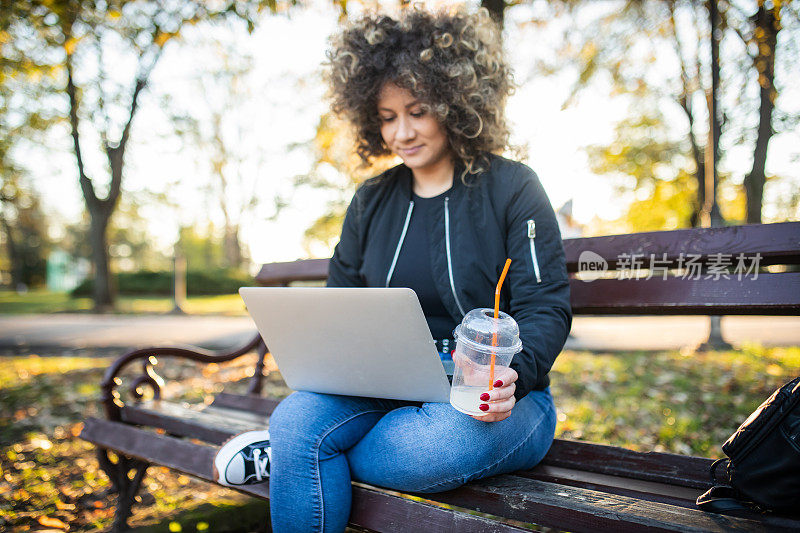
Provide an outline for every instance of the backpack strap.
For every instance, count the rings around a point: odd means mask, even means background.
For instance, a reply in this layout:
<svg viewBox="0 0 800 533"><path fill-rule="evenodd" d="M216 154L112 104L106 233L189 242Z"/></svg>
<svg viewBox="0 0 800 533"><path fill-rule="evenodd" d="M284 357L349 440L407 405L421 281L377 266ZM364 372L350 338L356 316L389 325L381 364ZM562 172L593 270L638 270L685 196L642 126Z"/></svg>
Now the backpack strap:
<svg viewBox="0 0 800 533"><path fill-rule="evenodd" d="M719 465L724 463L729 463L729 459L725 457L724 458L718 459L713 462L710 468L710 477L712 484L716 485L720 483L717 477L716 471Z"/></svg>
<svg viewBox="0 0 800 533"><path fill-rule="evenodd" d="M735 515L743 511L754 511L751 507L737 499L737 492L732 487L724 485L715 485L697 498L696 503L699 508L704 511L709 512Z"/></svg>

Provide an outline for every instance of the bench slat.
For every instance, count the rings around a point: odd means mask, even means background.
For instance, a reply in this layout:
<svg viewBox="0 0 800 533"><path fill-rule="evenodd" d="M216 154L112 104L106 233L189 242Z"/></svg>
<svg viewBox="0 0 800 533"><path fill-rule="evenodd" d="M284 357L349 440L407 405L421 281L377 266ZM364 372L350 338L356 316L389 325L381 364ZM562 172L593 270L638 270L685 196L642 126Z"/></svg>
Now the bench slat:
<svg viewBox="0 0 800 533"><path fill-rule="evenodd" d="M760 253L760 264L764 266L775 264L800 264L800 222L784 222L769 224L758 224L713 228L698 228L567 239L563 240L568 272L577 272L579 268L578 262L582 252L590 251L604 258L612 270L616 267L617 259L624 254L646 254L645 258L649 260L650 254L655 254L657 259L662 259L662 254L667 254L667 260L676 265L682 253L685 259L690 254L700 255L704 258L716 254L725 254L732 258L742 254L749 259ZM297 281L318 281L327 279L329 258L264 264L255 279L260 285L285 285Z"/></svg>
<svg viewBox="0 0 800 533"><path fill-rule="evenodd" d="M515 472L515 475L547 482L562 484L621 495L696 509L695 500L703 491L698 489L630 478L592 472L581 469L571 469L540 464L531 470Z"/></svg>
<svg viewBox="0 0 800 533"><path fill-rule="evenodd" d="M252 395L239 395L222 392L216 395L211 405L215 407L225 407L239 410L266 416L270 415L280 401L275 399Z"/></svg>
<svg viewBox="0 0 800 533"><path fill-rule="evenodd" d="M644 254L648 261L652 253L660 260L665 252L668 260L676 263L683 253L684 259L689 254L697 254L706 257L717 253L726 254L735 259L740 253L749 259L760 253L760 265L800 263L800 222L783 222L770 224L757 224L716 228L694 228L666 231L643 232L630 234L564 239L564 246L568 272L577 272L580 255L585 251L590 251L604 258L609 263L609 268L614 269L618 258L624 254Z"/></svg>
<svg viewBox="0 0 800 533"><path fill-rule="evenodd" d="M619 447L571 440L556 439L541 464L643 480L666 483L705 490L710 487L709 470L713 460L704 458L657 452L639 452Z"/></svg>
<svg viewBox="0 0 800 533"><path fill-rule="evenodd" d="M391 533L406 533L413 531L460 533L503 533L507 532L530 533L530 530L479 516L466 514L462 512L404 498L399 493L376 488L359 483L353 483L353 496L351 512L351 523L377 531ZM391 495L394 499L388 499L386 495Z"/></svg>
<svg viewBox="0 0 800 533"><path fill-rule="evenodd" d="M692 509L575 487L523 478L513 475L488 477L444 493L421 495L441 502L461 506L496 515L570 531L593 533L600 531L628 532L661 531L703 532L710 531L774 531L781 530L796 531L800 521L790 521L788 527L710 513Z"/></svg>
<svg viewBox="0 0 800 533"><path fill-rule="evenodd" d="M160 428L173 435L195 438L213 444L219 445L232 436L248 430L266 428L268 425L266 416L258 416L247 412L236 413L229 409L220 410L210 407L200 410L174 403L161 400L132 405L123 407L121 412L122 420L127 423Z"/></svg>
<svg viewBox="0 0 800 533"><path fill-rule="evenodd" d="M424 531L520 533L528 530L476 516L401 497L391 492L355 485L353 491L352 524L364 528L389 532L406 532L410 524L425 524ZM212 462L218 448L154 433L118 422L88 418L81 432L81 438L95 444L153 464L161 465L207 481L212 481ZM235 489L241 492L265 499L270 495L268 482Z"/></svg>
<svg viewBox="0 0 800 533"><path fill-rule="evenodd" d="M797 315L800 311L800 272L776 273L760 273L756 279L744 275L740 281L734 276L729 279L699 279L695 280L675 278L627 279L597 279L590 281L570 279L572 309L575 314L619 315L623 314L638 315Z"/></svg>
<svg viewBox="0 0 800 533"><path fill-rule="evenodd" d="M256 280L260 285L273 286L285 286L292 282L301 281L314 281L325 280L328 276L328 271L329 259L312 259L289 262L281 262L264 264L257 275Z"/></svg>
<svg viewBox="0 0 800 533"><path fill-rule="evenodd" d="M602 474L543 465L539 465L535 469L514 473L517 475L551 483L555 483L615 494L648 501L668 504L697 510L696 499L704 490ZM751 511L742 511L736 514L740 517L758 521L779 528L783 528L800 531L800 520L778 516L771 514L766 515Z"/></svg>

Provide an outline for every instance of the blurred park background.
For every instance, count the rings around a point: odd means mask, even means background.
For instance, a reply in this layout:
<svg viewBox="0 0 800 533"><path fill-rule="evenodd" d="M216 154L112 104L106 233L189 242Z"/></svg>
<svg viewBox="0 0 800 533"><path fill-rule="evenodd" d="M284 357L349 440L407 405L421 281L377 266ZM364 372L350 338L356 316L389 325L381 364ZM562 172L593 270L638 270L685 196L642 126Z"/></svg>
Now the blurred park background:
<svg viewBox="0 0 800 533"><path fill-rule="evenodd" d="M0 529L102 530L111 523L113 497L88 445L74 438L85 415L95 413L99 379L113 357L133 343L188 342L202 332L205 346L221 348L252 327L236 290L250 284L261 263L331 256L346 207L358 183L399 161L387 159L359 168L349 128L330 113L321 76L329 34L370 8L393 13L410 6L404 1L308 0L0 1L0 264L0 462ZM464 2L470 10L485 6L502 26L502 37L518 86L508 105L514 155L536 170L558 214L564 238L713 225L780 222L800 218L800 1L719 0L719 61L711 62L708 0L487 0ZM718 457L720 444L771 391L800 370L797 321L728 322L729 349L697 351L697 344L707 336L707 321L694 322L639 325L639 339L665 338L645 352L605 341L596 331L627 331L637 324L584 323L555 366L553 383L559 403L559 435L633 447ZM150 470L145 499L131 523L165 531L242 530L259 528L266 514L264 504L157 468ZM173 395L197 402L245 378L253 361L187 372ZM710 199L705 185L711 79L716 68L720 76L718 178ZM268 394L288 394L274 367Z"/></svg>

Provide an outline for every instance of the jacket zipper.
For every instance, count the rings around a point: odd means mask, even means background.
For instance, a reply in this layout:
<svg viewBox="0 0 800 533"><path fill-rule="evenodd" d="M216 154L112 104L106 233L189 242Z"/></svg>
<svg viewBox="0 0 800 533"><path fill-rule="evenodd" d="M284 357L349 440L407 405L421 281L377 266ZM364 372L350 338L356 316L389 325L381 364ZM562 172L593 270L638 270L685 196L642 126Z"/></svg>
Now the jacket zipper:
<svg viewBox="0 0 800 533"><path fill-rule="evenodd" d="M456 303L462 316L466 314L458 298L454 284L452 265L450 246L449 214L449 197L445 197L445 238L447 261L450 286Z"/></svg>
<svg viewBox="0 0 800 533"><path fill-rule="evenodd" d="M535 221L531 219L527 221L527 232L530 243L530 247L533 267L537 283L541 282L540 272L536 253L535 244L535 237L536 233L535 228Z"/></svg>
<svg viewBox="0 0 800 533"><path fill-rule="evenodd" d="M405 238L414 206L414 202L410 201L405 221L395 252L388 274L387 274L385 286L388 287L399 256L400 251Z"/></svg>

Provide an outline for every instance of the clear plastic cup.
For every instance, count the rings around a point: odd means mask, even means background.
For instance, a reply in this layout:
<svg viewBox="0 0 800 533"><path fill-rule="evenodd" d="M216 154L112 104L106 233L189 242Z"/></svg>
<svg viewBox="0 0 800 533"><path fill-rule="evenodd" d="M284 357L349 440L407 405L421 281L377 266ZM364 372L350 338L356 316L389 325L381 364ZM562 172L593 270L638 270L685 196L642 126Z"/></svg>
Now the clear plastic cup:
<svg viewBox="0 0 800 533"><path fill-rule="evenodd" d="M456 347L453 359L455 366L451 388L450 403L455 409L470 415L482 416L488 414L479 409L479 405L486 402L480 400L480 395L488 390L491 382L491 370L492 354L494 354L494 375L497 376L501 371L509 366L514 355L523 349L519 336L519 328L515 320L507 313L499 312L499 317L495 320L493 308L478 308L467 313L461 323L455 330Z"/></svg>

